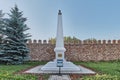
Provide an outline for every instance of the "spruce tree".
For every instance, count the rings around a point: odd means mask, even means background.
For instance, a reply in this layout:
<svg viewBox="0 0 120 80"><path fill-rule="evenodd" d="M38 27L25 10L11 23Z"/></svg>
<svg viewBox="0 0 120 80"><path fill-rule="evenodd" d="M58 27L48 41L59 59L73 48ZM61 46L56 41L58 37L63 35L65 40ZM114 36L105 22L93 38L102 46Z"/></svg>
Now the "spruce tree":
<svg viewBox="0 0 120 80"><path fill-rule="evenodd" d="M10 10L11 13L7 15L9 15L9 19L7 20L6 21L6 30L4 32L5 37L4 44L5 42L3 49L4 55L5 53L7 57L8 56L11 58L19 58L21 57L23 61L27 56L28 58L29 48L28 50L27 45L26 43L29 37L30 37L29 33L26 33L27 29L28 31L29 29L25 23L27 19L24 17L23 16L23 12L18 9L17 5L15 5L15 7Z"/></svg>
<svg viewBox="0 0 120 80"><path fill-rule="evenodd" d="M4 14L1 9L0 12L0 54L4 54L2 53L2 49L3 45L2 47L3 43L2 44L3 41L3 34L4 30L3 32L4 26L4 17L3 19Z"/></svg>

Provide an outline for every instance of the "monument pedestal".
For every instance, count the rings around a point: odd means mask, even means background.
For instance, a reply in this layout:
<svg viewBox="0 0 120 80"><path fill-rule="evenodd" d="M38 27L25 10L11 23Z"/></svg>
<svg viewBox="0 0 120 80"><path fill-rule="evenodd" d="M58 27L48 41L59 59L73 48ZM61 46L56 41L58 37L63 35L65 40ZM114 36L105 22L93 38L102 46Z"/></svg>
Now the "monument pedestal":
<svg viewBox="0 0 120 80"><path fill-rule="evenodd" d="M68 61L64 61L63 63L63 67L61 67L61 72L73 72L76 71L74 72L78 71L79 73L80 69L80 68L71 62ZM59 71L59 67L57 67L57 62L55 61L51 61L49 62L42 67L41 70L44 71L48 71L52 72L53 71L54 72L55 70L55 72L58 71Z"/></svg>

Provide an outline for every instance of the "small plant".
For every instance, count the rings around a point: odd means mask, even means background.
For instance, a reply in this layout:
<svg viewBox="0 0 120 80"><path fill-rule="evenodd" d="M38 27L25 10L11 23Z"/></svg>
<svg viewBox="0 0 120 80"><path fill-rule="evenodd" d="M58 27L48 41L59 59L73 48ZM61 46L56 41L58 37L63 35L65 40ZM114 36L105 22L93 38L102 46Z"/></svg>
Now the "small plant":
<svg viewBox="0 0 120 80"><path fill-rule="evenodd" d="M120 78L118 76L114 75L115 76L104 74L101 75L97 74L95 76L85 77L81 80L120 80Z"/></svg>
<svg viewBox="0 0 120 80"><path fill-rule="evenodd" d="M18 75L20 74L13 75L1 74L0 75L0 80L38 80L38 77L34 75Z"/></svg>
<svg viewBox="0 0 120 80"><path fill-rule="evenodd" d="M43 80L48 80L48 79L50 75L46 74L45 74L41 77L43 77Z"/></svg>

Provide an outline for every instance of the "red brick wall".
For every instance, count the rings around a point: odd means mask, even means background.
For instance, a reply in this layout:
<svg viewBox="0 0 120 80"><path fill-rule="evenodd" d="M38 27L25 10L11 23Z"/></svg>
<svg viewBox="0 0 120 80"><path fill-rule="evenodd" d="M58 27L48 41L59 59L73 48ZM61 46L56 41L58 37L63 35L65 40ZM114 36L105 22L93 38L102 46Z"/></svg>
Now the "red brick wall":
<svg viewBox="0 0 120 80"><path fill-rule="evenodd" d="M113 41L109 40L107 41L105 40L100 40L92 42L80 41L76 43L72 42L74 43L69 43L69 42L65 44L66 51L65 53L65 57L67 60L74 61L99 61L104 60L102 61L115 60L120 59L120 40L111 40ZM47 43L45 39L42 44L41 40L37 41L38 40L33 40L33 42L31 41L28 42L28 47L30 48L30 52L31 60L47 61L54 60L55 56L55 54L54 49L55 45L50 43Z"/></svg>

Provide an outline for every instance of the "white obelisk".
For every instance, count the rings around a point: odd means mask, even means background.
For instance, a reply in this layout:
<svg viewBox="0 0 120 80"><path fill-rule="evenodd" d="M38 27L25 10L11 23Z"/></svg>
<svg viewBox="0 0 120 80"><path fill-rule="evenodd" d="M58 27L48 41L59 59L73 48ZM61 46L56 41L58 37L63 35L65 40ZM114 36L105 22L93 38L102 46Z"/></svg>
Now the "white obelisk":
<svg viewBox="0 0 120 80"><path fill-rule="evenodd" d="M61 67L62 74L63 73L71 73L69 72L74 73L80 71L80 68L71 62L70 61L66 61L64 57L64 53L66 50L64 47L64 39L63 32L62 19L62 15L61 10L59 10L58 15L57 31L56 40L56 45L54 50L55 52L55 56L56 56L54 61L51 61L44 65L41 69L42 71L47 73L48 72L52 73L56 73L56 71L59 71L59 67L57 67L57 60L60 59L61 60L62 58L63 62L63 67Z"/></svg>
<svg viewBox="0 0 120 80"><path fill-rule="evenodd" d="M56 57L56 61L58 59L63 59L63 62L65 60L64 57L64 53L66 50L64 47L64 41L63 30L62 19L62 15L61 10L59 10L58 15L58 19L57 28L56 41L56 45L54 50L56 54L55 53Z"/></svg>

